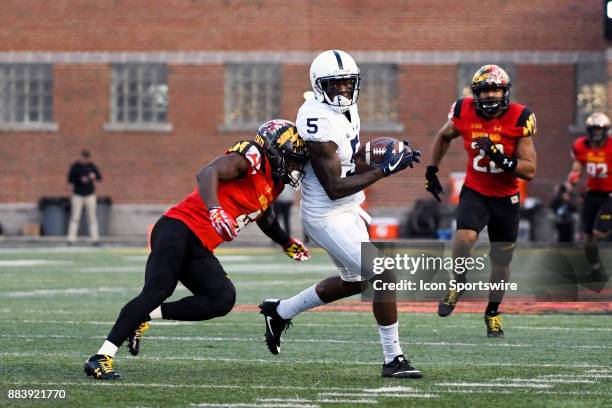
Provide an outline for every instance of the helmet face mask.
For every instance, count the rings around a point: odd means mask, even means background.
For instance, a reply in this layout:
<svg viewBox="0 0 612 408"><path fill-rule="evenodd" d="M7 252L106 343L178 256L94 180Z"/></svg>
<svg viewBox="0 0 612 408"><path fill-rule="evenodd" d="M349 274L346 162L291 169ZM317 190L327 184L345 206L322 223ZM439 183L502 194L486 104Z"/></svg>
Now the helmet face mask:
<svg viewBox="0 0 612 408"><path fill-rule="evenodd" d="M587 130L589 142L590 141L594 143L599 143L603 141L607 136L608 130L607 128L597 127L593 126L595 127L589 127Z"/></svg>
<svg viewBox="0 0 612 408"><path fill-rule="evenodd" d="M507 110L510 103L510 92L511 84L509 76L503 69L496 65L485 65L474 74L471 85L473 96L475 100L477 109L486 116L492 117L504 112ZM501 97L493 97L489 96L481 97L483 91L498 90L502 90Z"/></svg>
<svg viewBox="0 0 612 408"><path fill-rule="evenodd" d="M333 109L342 113L349 109L351 105L356 104L358 97L360 80L359 75L350 75L348 76L319 78L316 82L317 87L323 95L325 104L326 102Z"/></svg>
<svg viewBox="0 0 612 408"><path fill-rule="evenodd" d="M611 124L610 119L604 114L600 112L595 112L588 117L585 124L589 141L593 143L600 143L607 139L609 131Z"/></svg>
<svg viewBox="0 0 612 408"><path fill-rule="evenodd" d="M273 176L278 180L293 187L296 190L300 188L300 183L304 176L304 167L308 157L308 152L304 140L299 136L294 123L286 120L279 119L265 122L260 128L257 134L256 141L263 147L271 165Z"/></svg>
<svg viewBox="0 0 612 408"><path fill-rule="evenodd" d="M344 51L336 50L328 50L318 55L313 61L310 68L310 74L311 84L317 101L327 104L330 108L339 113L345 113L352 105L356 103L359 95L360 81L359 69L351 56Z"/></svg>

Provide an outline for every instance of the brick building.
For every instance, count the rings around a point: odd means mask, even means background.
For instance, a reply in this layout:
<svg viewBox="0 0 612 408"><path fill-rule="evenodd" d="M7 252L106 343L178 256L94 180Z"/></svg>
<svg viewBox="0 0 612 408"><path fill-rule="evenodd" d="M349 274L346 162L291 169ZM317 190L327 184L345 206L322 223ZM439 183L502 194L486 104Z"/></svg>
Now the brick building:
<svg viewBox="0 0 612 408"><path fill-rule="evenodd" d="M197 169L239 139L252 136L257 124L276 116L294 119L304 92L310 89L308 70L312 58L321 50L336 48L350 52L363 69L364 86L360 101L364 140L381 135L407 138L428 157L433 137L445 120L450 104L459 96L478 65L495 62L507 69L513 79L513 99L527 105L537 114L539 129L536 144L539 155L538 175L529 185L529 194L545 199L570 168L569 149L589 109L607 109L607 95L612 89L607 80L610 56L603 34L602 5L599 1L541 0L530 2L503 0L454 2L438 0L270 1L88 1L66 0L50 2L5 1L0 12L0 218L11 233L23 219L34 217L36 203L41 196L69 195L66 170L82 148L89 148L105 177L98 194L113 197L116 219L149 209L154 215L192 190ZM424 166L380 183L369 190L370 208L409 206L416 198L424 197ZM465 155L457 142L442 166L442 174L465 170ZM141 227L116 222L110 232L128 234Z"/></svg>

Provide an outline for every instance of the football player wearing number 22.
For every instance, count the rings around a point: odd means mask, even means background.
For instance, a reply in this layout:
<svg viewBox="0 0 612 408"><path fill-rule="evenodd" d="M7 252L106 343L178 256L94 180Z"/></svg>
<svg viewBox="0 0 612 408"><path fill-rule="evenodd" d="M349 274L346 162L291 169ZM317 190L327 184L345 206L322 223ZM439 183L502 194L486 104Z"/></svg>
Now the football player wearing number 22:
<svg viewBox="0 0 612 408"><path fill-rule="evenodd" d="M290 298L281 300L271 299L264 300L260 306L266 324L266 343L272 355L280 353L280 337L295 316L306 310L363 292L372 276L361 276L361 243L369 241L369 235L363 217L367 217L358 205L364 200L363 189L384 178L405 169L419 161L420 152L407 148L400 152L394 152L392 144L388 147L380 164L356 175L354 156L359 148L360 121L356 103L359 94L360 80L359 69L352 57L344 51L328 50L318 55L313 61L310 68L310 78L314 96L306 100L299 110L296 122L299 134L306 142L311 156L305 168L302 197L302 218L305 231L310 238L328 252L338 269L340 276L332 276L317 283ZM376 291L374 297L373 312L377 322L384 355L382 377L407 378L418 378L423 375L404 357L399 340L395 293Z"/></svg>
<svg viewBox="0 0 612 408"><path fill-rule="evenodd" d="M457 214L457 228L453 249L453 257L469 257L473 246L480 232L487 226L490 242L491 282L509 281L509 268L518 234L520 204L518 178L531 181L536 171L536 155L533 139L536 133L536 116L524 106L510 101L510 79L507 73L497 65L484 65L474 74L471 84L473 98L458 99L451 107L446 124L440 129L433 144L431 161L426 171L426 189L440 202L439 194L443 192L442 186L437 176L438 168L453 139L461 136L468 158L466 177L460 196ZM491 291L484 318L488 337L504 337L498 309L505 291ZM462 293L450 289L439 305L438 314L443 317L452 313ZM466 273L458 274L453 271L454 279L458 282L466 282Z"/></svg>
<svg viewBox="0 0 612 408"><path fill-rule="evenodd" d="M247 223L254 221L264 233L281 246L287 255L298 262L309 259L309 251L302 243L289 237L279 225L270 206L287 184L297 189L303 177L303 169L309 153L293 122L279 119L267 122L260 127L254 141L241 141L201 169L197 175L197 188L181 202L167 211L156 223L151 234L151 251L146 265L144 286L141 293L123 307L112 329L98 352L86 361L84 368L86 374L96 379L111 380L121 378L113 368L113 359L119 347L127 340L130 353L136 356L140 350L140 343L151 319L163 319L187 321L203 321L228 314L235 304L235 288L212 251L224 241L232 241ZM194 294L176 301L166 302L175 289L179 281Z"/></svg>

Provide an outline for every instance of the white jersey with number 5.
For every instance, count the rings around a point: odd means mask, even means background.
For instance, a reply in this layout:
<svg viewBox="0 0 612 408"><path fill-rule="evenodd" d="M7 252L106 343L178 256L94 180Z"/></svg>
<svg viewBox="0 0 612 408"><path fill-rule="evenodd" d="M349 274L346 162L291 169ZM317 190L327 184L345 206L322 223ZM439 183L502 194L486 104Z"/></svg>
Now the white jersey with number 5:
<svg viewBox="0 0 612 408"><path fill-rule="evenodd" d="M359 148L359 139L360 121L356 104L352 105L349 110L351 120L344 114L336 112L324 103L316 101L314 96L305 101L298 112L296 123L299 135L307 142L334 142L337 146L337 151L341 164L341 178L353 175L355 171L355 166L352 157ZM365 198L363 191L355 194L335 200L330 199L318 179L309 161L305 167L305 175L302 185L302 215L304 219L322 217L341 212L360 204Z"/></svg>

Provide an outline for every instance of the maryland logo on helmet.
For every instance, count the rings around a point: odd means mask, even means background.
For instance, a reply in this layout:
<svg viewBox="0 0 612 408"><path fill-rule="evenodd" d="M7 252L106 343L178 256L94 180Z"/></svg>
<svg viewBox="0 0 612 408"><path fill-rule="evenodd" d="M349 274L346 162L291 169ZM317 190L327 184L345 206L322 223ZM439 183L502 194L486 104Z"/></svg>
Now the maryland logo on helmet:
<svg viewBox="0 0 612 408"><path fill-rule="evenodd" d="M476 71L472 79L471 87L476 106L479 111L488 116L495 116L508 109L510 102L510 90L511 84L509 76L502 68L496 65L484 65ZM488 89L500 89L504 92L501 98L487 96L481 97L482 91Z"/></svg>
<svg viewBox="0 0 612 408"><path fill-rule="evenodd" d="M509 88L511 84L509 76L502 68L496 65L484 65L476 71L472 79L471 88Z"/></svg>
<svg viewBox="0 0 612 408"><path fill-rule="evenodd" d="M273 174L286 184L289 184L294 187L298 187L300 182L303 177L303 168L305 163L308 158L308 153L305 142L299 135L296 127L294 123L290 121L282 119L274 119L263 124L259 129L255 139L255 142L262 146L270 161L272 168Z"/></svg>

